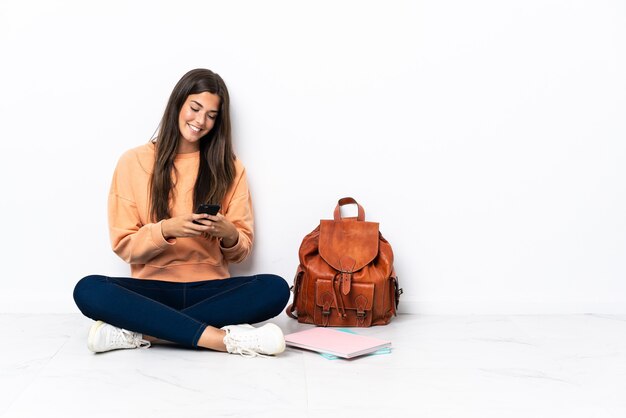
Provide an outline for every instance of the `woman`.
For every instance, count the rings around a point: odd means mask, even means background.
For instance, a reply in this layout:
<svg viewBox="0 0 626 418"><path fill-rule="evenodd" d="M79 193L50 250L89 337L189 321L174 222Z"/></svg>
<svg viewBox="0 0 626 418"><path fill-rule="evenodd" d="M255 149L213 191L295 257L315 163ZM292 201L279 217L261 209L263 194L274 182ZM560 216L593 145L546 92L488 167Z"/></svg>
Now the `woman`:
<svg viewBox="0 0 626 418"><path fill-rule="evenodd" d="M183 345L254 356L279 354L286 347L280 327L270 323L256 329L248 324L261 322L280 314L290 297L286 280L274 275L259 275L247 277L230 277L227 264L241 262L250 254L253 240L253 216L245 169L233 153L228 91L221 77L208 69L195 69L184 75L174 88L166 107L157 136L147 144L127 151L120 159L115 171L109 195L108 212L110 236L113 250L131 266L131 278L117 278L95 275L85 277L75 286L74 299L82 313L95 320L88 337L88 348L95 352L126 348L148 347L153 343L163 340ZM220 204L220 212L215 215L193 212L202 203Z"/></svg>

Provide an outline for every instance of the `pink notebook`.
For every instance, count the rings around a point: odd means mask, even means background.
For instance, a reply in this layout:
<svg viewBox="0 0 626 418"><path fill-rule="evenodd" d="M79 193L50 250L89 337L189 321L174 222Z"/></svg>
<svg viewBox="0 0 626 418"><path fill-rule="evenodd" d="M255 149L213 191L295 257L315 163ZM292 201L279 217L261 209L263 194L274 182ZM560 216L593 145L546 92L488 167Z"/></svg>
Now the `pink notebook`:
<svg viewBox="0 0 626 418"><path fill-rule="evenodd" d="M319 327L315 327L310 329L285 335L285 341L288 346L296 347L323 353L332 354L339 357L350 358L374 352L382 348L391 347L391 341L340 331L329 328Z"/></svg>

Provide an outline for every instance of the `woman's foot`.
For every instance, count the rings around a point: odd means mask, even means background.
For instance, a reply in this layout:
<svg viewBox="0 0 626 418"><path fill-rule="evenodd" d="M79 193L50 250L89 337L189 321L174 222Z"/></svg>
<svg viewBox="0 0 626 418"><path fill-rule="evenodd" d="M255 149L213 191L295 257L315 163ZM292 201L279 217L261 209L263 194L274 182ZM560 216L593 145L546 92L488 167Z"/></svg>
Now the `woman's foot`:
<svg viewBox="0 0 626 418"><path fill-rule="evenodd" d="M253 357L259 355L274 355L282 353L285 349L285 342L282 330L275 324L269 323L256 329L248 324L224 326L221 329L226 331L223 341L228 352L245 356Z"/></svg>
<svg viewBox="0 0 626 418"><path fill-rule="evenodd" d="M88 341L88 347L92 352L96 353L119 349L140 348L146 348L150 347L150 343L142 338L142 334L115 327L102 321L97 321L92 326L89 332Z"/></svg>

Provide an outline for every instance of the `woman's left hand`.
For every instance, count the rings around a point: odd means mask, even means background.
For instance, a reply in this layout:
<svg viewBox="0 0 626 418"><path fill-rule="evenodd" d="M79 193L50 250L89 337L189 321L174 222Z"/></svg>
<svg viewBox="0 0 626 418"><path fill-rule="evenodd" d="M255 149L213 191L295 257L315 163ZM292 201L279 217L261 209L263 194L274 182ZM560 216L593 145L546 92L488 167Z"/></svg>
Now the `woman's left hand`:
<svg viewBox="0 0 626 418"><path fill-rule="evenodd" d="M222 246L228 248L233 246L238 242L239 233L234 224L227 219L220 213L216 215L207 215L208 218L196 220L200 223L209 227L206 233L209 236L220 238L222 242Z"/></svg>

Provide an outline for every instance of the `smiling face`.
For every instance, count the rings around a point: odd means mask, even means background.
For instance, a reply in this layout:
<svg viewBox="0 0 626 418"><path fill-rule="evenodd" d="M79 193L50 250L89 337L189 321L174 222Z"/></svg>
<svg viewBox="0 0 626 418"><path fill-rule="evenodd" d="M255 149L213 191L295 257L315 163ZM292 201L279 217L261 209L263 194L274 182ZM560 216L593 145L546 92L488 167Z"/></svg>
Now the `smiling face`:
<svg viewBox="0 0 626 418"><path fill-rule="evenodd" d="M180 111L178 121L179 121L180 139L178 145L178 153L188 153L198 151L200 144L200 139L206 135L213 127L217 118L221 100L219 96L208 92L203 92L198 94L192 94L188 96Z"/></svg>

